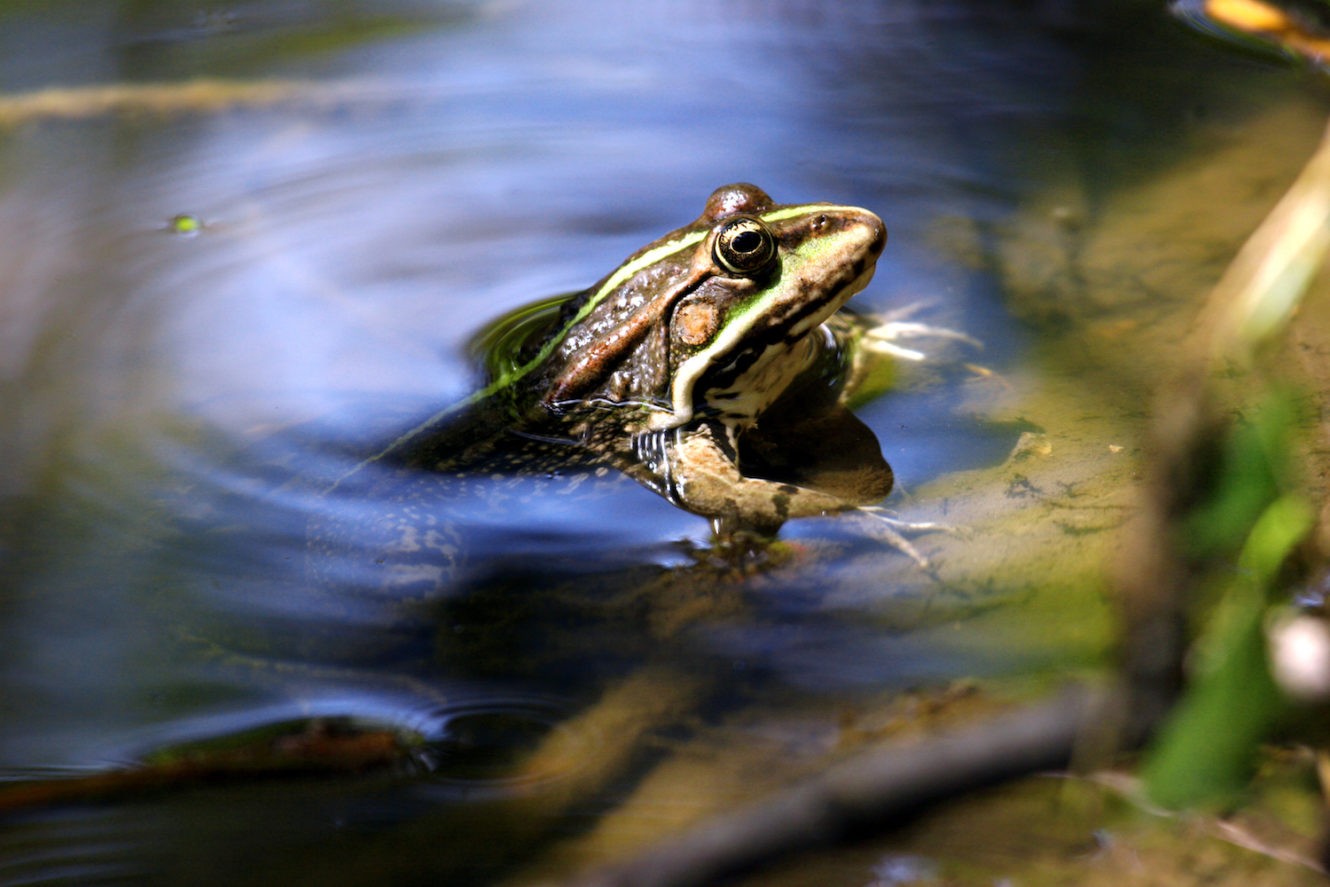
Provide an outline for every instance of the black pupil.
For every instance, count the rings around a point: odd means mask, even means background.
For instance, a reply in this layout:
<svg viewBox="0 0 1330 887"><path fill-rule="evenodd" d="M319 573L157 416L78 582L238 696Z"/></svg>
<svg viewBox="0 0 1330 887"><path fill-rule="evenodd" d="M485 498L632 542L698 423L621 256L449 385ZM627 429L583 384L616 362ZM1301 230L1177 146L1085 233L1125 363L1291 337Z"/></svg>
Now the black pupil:
<svg viewBox="0 0 1330 887"><path fill-rule="evenodd" d="M731 244L732 248L736 253L743 254L752 253L760 249L762 244L762 236L758 231L749 229L739 232L734 238Z"/></svg>

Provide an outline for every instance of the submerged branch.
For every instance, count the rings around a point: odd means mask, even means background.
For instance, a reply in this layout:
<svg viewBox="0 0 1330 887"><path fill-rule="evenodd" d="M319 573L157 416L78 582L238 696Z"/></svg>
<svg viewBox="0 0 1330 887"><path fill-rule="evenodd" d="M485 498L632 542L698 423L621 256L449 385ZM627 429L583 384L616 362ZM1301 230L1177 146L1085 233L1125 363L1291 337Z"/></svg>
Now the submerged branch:
<svg viewBox="0 0 1330 887"><path fill-rule="evenodd" d="M259 738L233 748L205 749L171 756L132 767L77 776L0 785L0 816L24 813L58 804L100 802L137 798L153 792L199 786L309 776L327 776L387 770L410 759L410 744L394 731L382 729L362 729L343 721L316 720L306 724L302 730L269 738Z"/></svg>
<svg viewBox="0 0 1330 887"><path fill-rule="evenodd" d="M915 745L868 754L833 767L826 772L742 810L703 823L628 860L589 871L569 883L569 887L680 887L713 883L716 879L765 866L785 855L849 839L897 823L936 804L1005 781L1043 771L1065 768L1085 745L1099 743L1095 732L1118 721L1119 696L1106 692L1077 687L1054 700L980 726L937 735ZM1144 725L1134 725L1129 739L1139 740Z"/></svg>

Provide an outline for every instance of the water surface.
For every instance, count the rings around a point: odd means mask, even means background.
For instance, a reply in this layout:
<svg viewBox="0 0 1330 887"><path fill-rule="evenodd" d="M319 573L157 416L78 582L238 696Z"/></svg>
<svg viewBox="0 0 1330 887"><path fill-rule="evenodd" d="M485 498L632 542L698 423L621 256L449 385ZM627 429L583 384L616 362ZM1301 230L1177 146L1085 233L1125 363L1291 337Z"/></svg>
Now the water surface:
<svg viewBox="0 0 1330 887"><path fill-rule="evenodd" d="M919 305L917 317L979 337L984 350L942 349L923 367L901 366L898 389L862 407L899 479L890 503L909 517L982 525L999 505L1018 518L1027 488L994 474L1034 434L1053 434L1057 453L1104 451L1111 433L1130 448L1159 359L1152 335L1166 340L1313 142L1325 101L1296 72L1252 59L1233 60L1150 12L1038 20L966 3L781 4L781 8L608 3L236 4L0 4L0 86L28 102L0 136L0 410L0 545L0 777L17 780L119 767L163 746L317 716L351 717L427 741L411 768L367 778L185 791L130 803L63 807L27 816L0 836L0 879L266 881L318 874L329 883L371 881L387 873L486 880L517 869L546 839L586 828L631 794L649 763L702 726L742 744L756 736L819 749L836 733L836 713L873 695L965 677L1080 667L1101 657L1108 631L1097 589L1033 598L1043 537L923 538L942 566L940 579L856 527L829 520L791 524L792 560L746 581L707 566L708 526L633 484L544 495L508 514L456 504L466 535L465 567L443 594L395 597L373 588L312 582L306 559L306 519L329 504L314 492L402 422L466 395L479 380L469 340L504 311L599 280L633 250L693 218L716 185L753 180L781 202L834 201L874 208L892 232L876 281L855 302L865 312ZM1231 225L1160 233L1150 189L1233 147L1268 158L1224 210ZM1013 643L982 619L1024 600L1055 625L1044 651ZM1089 571L1124 507L1115 499L1098 512L1074 511ZM537 779L506 766L554 735L577 752ZM640 732L604 726L603 699L616 699ZM1156 287L1140 256L1183 270ZM1095 237L1118 242L1116 258L1094 264ZM202 80L218 91L190 99L170 87ZM1089 478L1133 469L1077 460ZM1286 126L1260 125L1267 107L1285 108ZM180 213L202 222L194 234L171 230ZM109 105L90 101L88 88L116 87Z"/></svg>

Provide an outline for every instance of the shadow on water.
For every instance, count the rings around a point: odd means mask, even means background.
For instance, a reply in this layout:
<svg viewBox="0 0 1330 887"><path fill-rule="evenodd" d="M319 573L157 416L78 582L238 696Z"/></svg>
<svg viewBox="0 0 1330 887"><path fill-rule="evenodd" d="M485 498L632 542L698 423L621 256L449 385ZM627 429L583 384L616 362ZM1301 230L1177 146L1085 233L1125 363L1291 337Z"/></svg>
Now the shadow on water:
<svg viewBox="0 0 1330 887"><path fill-rule="evenodd" d="M1101 44L1074 19L1054 28L968 3L782 4L779 16L755 8L516 4L236 4L100 3L0 4L0 80L5 91L0 138L0 409L0 781L13 783L123 769L157 750L319 719L346 719L404 737L411 750L396 765L343 778L225 784L44 808L11 818L0 835L0 881L366 882L396 875L488 881L515 870L551 840L587 833L660 762L708 729L740 731L723 756L756 736L825 749L843 712L876 695L970 676L1049 668L1048 657L957 632L1014 599L1061 628L1058 607L984 561L967 573L968 542L936 541L943 567L926 574L861 527L830 519L792 523L763 562L736 565L711 550L706 524L634 484L532 477L509 509L481 482L440 504L458 544L429 587L385 586L370 560L310 566L309 520L336 508L368 523L389 503L326 488L395 429L467 394L478 382L468 342L500 314L601 278L624 256L696 215L708 192L725 181L754 180L780 201L834 200L879 210L892 234L876 281L853 303L866 312L921 305L916 317L977 335L986 347L899 366L892 390L857 409L880 441L899 485L887 503L909 516L968 524L1027 505L1040 479L1023 462L982 500L915 494L1040 451L1037 434L1108 402L1116 430L1140 420L1113 399L1139 377L1030 406L1024 396L1060 377L1030 332L1080 328L1074 283L1055 276L1017 324L1004 299L1015 278L999 243L1022 201L1073 167L1099 167L1105 138L1145 140L1150 116L1125 95L1158 72L1121 76L1122 32ZM1074 624L1057 643L1076 667L1102 654L1103 625ZM1143 35L1200 68L1199 50L1170 31ZM216 80L191 98L142 86ZM194 233L169 230L181 212L200 220ZM85 86L113 88L108 94L34 92ZM1188 93L1177 84L1157 91L1162 106ZM1088 177L1101 198L1114 184Z"/></svg>

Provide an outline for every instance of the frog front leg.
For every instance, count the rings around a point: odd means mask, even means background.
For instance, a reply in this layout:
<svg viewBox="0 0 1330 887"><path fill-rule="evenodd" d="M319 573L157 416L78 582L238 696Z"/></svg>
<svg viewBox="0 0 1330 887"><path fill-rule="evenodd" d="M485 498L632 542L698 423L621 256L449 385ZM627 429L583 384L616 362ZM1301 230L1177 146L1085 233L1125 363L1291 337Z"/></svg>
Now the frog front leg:
<svg viewBox="0 0 1330 887"><path fill-rule="evenodd" d="M639 464L650 467L654 478L646 482L682 508L711 519L718 534L724 535L747 530L772 536L789 519L832 514L855 508L858 504L838 495L791 483L744 475L739 464L737 447L733 432L720 422L701 422L651 435L651 440L639 441L639 454L643 448L654 450L654 457Z"/></svg>

